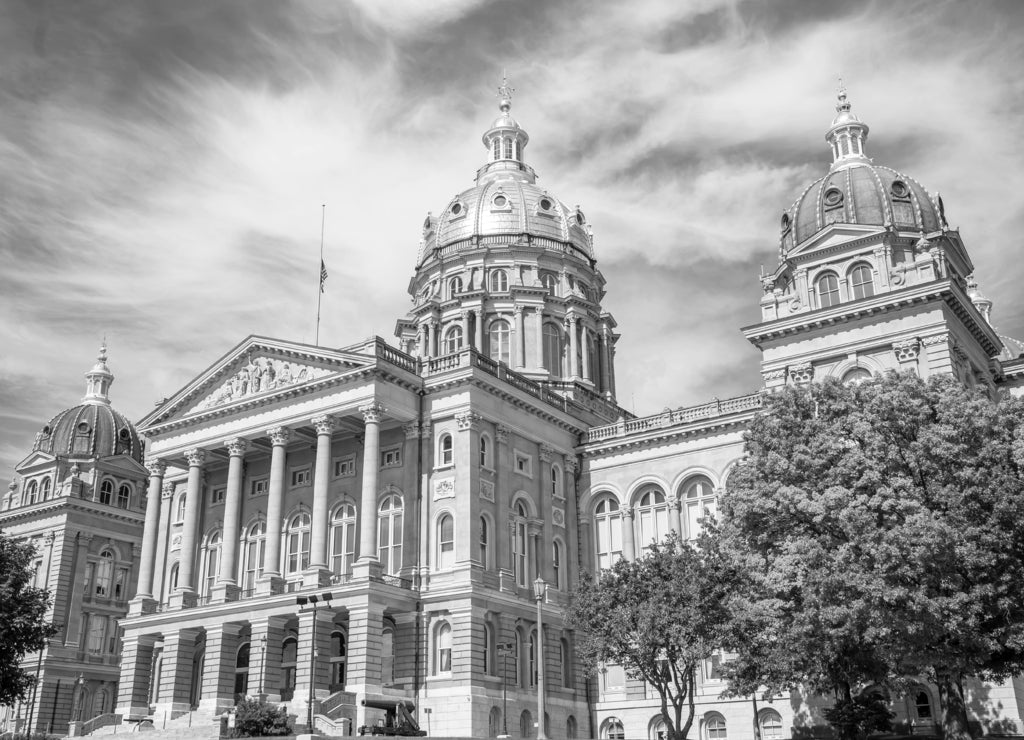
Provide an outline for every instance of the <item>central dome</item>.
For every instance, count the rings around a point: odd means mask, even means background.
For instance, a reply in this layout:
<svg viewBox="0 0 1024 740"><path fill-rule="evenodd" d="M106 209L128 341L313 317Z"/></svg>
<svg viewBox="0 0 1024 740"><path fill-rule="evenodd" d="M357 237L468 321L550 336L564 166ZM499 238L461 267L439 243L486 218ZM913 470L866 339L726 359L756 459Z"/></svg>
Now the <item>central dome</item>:
<svg viewBox="0 0 1024 740"><path fill-rule="evenodd" d="M429 258L442 250L446 253L464 248L527 242L533 246L594 262L592 238L585 216L578 206L570 207L546 190L536 185L536 172L523 161L523 152L529 140L528 134L510 114L510 89L503 85L500 113L482 137L488 152L488 162L478 170L474 186L456 195L436 218L429 213L423 225L423 238L416 265L420 266Z"/></svg>

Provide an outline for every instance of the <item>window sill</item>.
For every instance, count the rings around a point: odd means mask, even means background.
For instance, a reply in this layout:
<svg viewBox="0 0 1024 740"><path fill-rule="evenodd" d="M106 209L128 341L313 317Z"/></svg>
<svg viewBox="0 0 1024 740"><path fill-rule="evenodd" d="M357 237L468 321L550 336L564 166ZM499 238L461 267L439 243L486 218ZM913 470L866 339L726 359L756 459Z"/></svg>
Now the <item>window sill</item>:
<svg viewBox="0 0 1024 740"><path fill-rule="evenodd" d="M433 471L438 472L451 470L455 468L454 462L450 463L436 465Z"/></svg>

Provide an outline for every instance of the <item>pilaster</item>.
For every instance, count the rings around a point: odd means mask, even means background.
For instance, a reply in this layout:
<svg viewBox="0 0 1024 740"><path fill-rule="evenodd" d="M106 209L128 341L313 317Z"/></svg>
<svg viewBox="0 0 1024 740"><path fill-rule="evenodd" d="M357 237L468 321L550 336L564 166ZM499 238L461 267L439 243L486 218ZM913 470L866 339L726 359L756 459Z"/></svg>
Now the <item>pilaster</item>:
<svg viewBox="0 0 1024 740"><path fill-rule="evenodd" d="M222 623L206 627L206 636L205 655L203 663L202 688L199 704L201 710L213 711L217 715L234 705L235 671L240 641L241 625L230 623Z"/></svg>
<svg viewBox="0 0 1024 740"><path fill-rule="evenodd" d="M120 678L118 684L117 713L131 717L149 716L149 696L153 664L154 638L147 635L127 634L123 637L120 658Z"/></svg>

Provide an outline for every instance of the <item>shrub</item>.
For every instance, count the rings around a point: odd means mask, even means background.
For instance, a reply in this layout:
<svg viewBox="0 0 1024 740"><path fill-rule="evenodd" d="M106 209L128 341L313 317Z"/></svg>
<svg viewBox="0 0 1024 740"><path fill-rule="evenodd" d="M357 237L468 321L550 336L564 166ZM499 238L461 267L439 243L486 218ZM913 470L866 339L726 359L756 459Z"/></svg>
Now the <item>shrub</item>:
<svg viewBox="0 0 1024 740"><path fill-rule="evenodd" d="M839 699L833 707L824 711L824 717L842 738L862 738L873 732L887 732L892 730L892 721L895 715L888 708L884 700L876 694L855 695L851 700Z"/></svg>
<svg viewBox="0 0 1024 740"><path fill-rule="evenodd" d="M293 729L286 708L278 707L250 699L244 699L237 704L235 711L235 718L234 737L256 737L285 736L293 734Z"/></svg>

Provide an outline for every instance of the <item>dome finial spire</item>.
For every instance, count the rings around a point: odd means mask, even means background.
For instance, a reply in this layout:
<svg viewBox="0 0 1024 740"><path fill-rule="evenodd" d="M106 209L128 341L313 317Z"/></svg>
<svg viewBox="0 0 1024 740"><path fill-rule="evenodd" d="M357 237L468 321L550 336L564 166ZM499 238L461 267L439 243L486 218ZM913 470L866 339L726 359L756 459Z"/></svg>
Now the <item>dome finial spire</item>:
<svg viewBox="0 0 1024 740"><path fill-rule="evenodd" d="M511 101L515 88L510 87L508 83L507 72L503 67L503 75L502 84L498 87L497 95L501 100L499 107L503 113L507 113L511 107Z"/></svg>
<svg viewBox="0 0 1024 740"><path fill-rule="evenodd" d="M843 79L840 75L838 79L837 101L835 106L836 114L826 135L826 140L829 144L833 155L833 169L852 161L867 161L864 147L869 131L869 127L858 119L851 111L852 107L848 99L847 90Z"/></svg>

